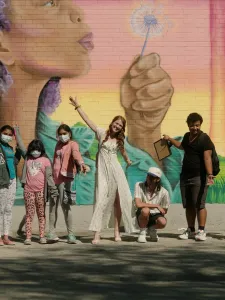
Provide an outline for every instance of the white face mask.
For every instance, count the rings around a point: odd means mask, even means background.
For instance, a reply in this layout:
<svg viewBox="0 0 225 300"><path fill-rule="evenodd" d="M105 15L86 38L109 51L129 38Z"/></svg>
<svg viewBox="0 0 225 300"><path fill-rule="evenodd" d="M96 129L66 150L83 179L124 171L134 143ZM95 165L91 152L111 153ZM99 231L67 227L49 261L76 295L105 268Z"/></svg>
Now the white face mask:
<svg viewBox="0 0 225 300"><path fill-rule="evenodd" d="M40 157L41 153L40 151L35 150L30 153L34 158L36 158Z"/></svg>
<svg viewBox="0 0 225 300"><path fill-rule="evenodd" d="M12 136L4 135L6 134L1 134L1 140L6 143L8 143L12 141Z"/></svg>
<svg viewBox="0 0 225 300"><path fill-rule="evenodd" d="M64 143L68 142L70 139L70 138L69 134L65 134L67 135L59 135L59 140Z"/></svg>

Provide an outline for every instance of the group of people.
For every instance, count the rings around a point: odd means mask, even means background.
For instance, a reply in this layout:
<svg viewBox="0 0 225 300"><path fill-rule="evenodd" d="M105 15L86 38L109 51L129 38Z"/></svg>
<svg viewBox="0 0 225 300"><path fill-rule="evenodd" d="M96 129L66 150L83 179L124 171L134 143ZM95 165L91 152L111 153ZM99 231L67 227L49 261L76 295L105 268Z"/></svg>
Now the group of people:
<svg viewBox="0 0 225 300"><path fill-rule="evenodd" d="M56 233L57 211L60 202L64 216L68 234L68 243L76 243L76 238L73 231L71 206L76 203L76 193L73 189L73 181L78 172L86 173L89 168L85 164L79 149L79 145L73 140L72 131L68 125L62 123L57 130L58 141L55 148L53 162L47 157L43 143L35 138L25 149L19 132L19 128L6 125L0 129L0 245L15 245L9 238L9 233L12 220L12 208L14 203L16 191L16 175L17 165L21 158L25 159L21 179L21 183L24 189L24 198L26 213L19 227L18 235L22 235L22 228L25 222L25 245L31 245L32 229L32 223L36 210L39 222L40 244L45 244L49 241L58 241L59 239ZM122 218L125 232L130 233L136 231L135 225L139 230L138 242L145 243L147 232L152 241L158 241L157 229L165 228L167 222L166 217L170 202L169 193L161 184L162 170L158 167L149 166L149 170L146 170L146 179L143 183L137 181L133 198L124 172L117 158L118 151L120 151L129 168L132 163L128 156L124 147L126 120L121 116L116 116L112 121L107 130L97 127L88 117L82 109L76 98L70 97L70 102L87 125L95 132L99 145L96 163L95 200L93 216L89 228L94 234L92 244L98 244L101 239L101 230L109 224L110 218L114 209L114 236L115 242L121 242L120 225ZM208 186L213 183L212 152L214 146L209 137L200 130L203 119L199 114L193 113L188 116L187 121L189 132L185 134L181 143L165 134L163 138L179 149L184 150L184 158L180 182L183 205L186 210L188 228L178 237L183 239L194 238L202 241L206 239L205 225L207 214L205 204ZM49 233L45 235L45 209L47 200L49 204ZM17 145L15 153L10 144L14 135L16 139ZM195 223L196 215L199 223L198 232L195 231Z"/></svg>

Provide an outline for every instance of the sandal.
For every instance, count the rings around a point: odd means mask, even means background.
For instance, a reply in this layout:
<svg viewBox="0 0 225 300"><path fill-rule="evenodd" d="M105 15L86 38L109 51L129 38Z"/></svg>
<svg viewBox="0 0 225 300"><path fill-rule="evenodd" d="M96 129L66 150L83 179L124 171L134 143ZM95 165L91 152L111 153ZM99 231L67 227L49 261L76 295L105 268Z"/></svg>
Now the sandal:
<svg viewBox="0 0 225 300"><path fill-rule="evenodd" d="M5 245L14 245L16 244L8 239L3 239L4 246Z"/></svg>
<svg viewBox="0 0 225 300"><path fill-rule="evenodd" d="M100 243L100 239L94 239L90 242L94 245L96 245Z"/></svg>
<svg viewBox="0 0 225 300"><path fill-rule="evenodd" d="M122 240L120 236L118 237L116 237L114 238L115 242L121 242Z"/></svg>
<svg viewBox="0 0 225 300"><path fill-rule="evenodd" d="M94 239L93 239L91 243L94 245L96 245L100 243L100 239L101 239L100 233L95 233Z"/></svg>

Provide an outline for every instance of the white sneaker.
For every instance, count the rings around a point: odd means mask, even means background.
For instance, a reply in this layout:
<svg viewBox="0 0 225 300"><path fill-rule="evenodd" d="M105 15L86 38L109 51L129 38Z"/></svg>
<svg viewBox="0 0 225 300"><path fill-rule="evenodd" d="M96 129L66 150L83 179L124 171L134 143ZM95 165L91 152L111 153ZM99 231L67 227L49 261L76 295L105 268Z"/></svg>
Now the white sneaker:
<svg viewBox="0 0 225 300"><path fill-rule="evenodd" d="M31 239L27 239L24 241L24 245L31 245Z"/></svg>
<svg viewBox="0 0 225 300"><path fill-rule="evenodd" d="M146 237L146 231L148 230L145 229L141 229L139 235L137 242L142 243L146 243L147 242Z"/></svg>
<svg viewBox="0 0 225 300"><path fill-rule="evenodd" d="M197 234L195 236L195 240L198 241L205 241L207 239L206 234L207 233L203 230L198 230Z"/></svg>
<svg viewBox="0 0 225 300"><path fill-rule="evenodd" d="M189 229L191 228L184 229L186 228L182 228L178 230L184 230L184 232L180 235L177 237L182 240L193 239L195 238L195 232L193 232Z"/></svg>
<svg viewBox="0 0 225 300"><path fill-rule="evenodd" d="M153 227L150 227L148 230L149 235L150 237L150 241L154 242L158 242L159 238L157 234L157 230Z"/></svg>

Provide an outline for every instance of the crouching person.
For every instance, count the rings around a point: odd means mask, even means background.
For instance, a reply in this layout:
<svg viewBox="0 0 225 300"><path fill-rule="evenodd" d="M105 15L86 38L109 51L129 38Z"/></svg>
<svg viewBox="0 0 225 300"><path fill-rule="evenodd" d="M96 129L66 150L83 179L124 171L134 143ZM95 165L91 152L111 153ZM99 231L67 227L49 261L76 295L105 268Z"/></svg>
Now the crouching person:
<svg viewBox="0 0 225 300"><path fill-rule="evenodd" d="M148 171L147 176L145 182L140 182L136 183L135 190L135 195L134 193L136 208L137 208L136 215L137 219L140 229L140 233L138 239L138 243L146 243L146 237L147 231L150 236L150 240L157 242L158 240L157 229L161 229L165 228L167 221L165 215L168 210L170 200L168 191L161 186L161 179L162 173L160 169L155 167L151 167Z"/></svg>

